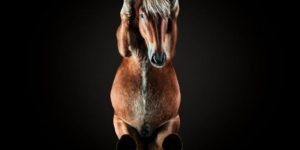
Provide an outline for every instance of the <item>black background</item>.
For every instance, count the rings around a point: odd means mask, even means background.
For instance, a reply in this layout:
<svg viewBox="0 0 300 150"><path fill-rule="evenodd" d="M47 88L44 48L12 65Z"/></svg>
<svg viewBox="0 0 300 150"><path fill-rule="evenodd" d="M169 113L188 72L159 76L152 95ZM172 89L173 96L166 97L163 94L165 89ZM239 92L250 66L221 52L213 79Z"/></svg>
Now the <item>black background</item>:
<svg viewBox="0 0 300 150"><path fill-rule="evenodd" d="M284 82L284 58L280 38L282 14L278 10L279 4L275 2L253 0L249 1L195 0L180 0L181 9L178 21L179 29L179 36L176 55L174 62L182 93L182 100L180 112L181 118L181 127L180 134L183 140L185 150L258 149L269 149L283 146L283 135L282 94ZM120 21L119 14L123 0L109 1L96 0L98 1L30 1L22 2L18 10L21 33L26 61L27 83L24 90L26 97L25 111L23 111L21 144L23 148L38 149L114 149L117 138L114 132L112 121L113 112L110 100L110 91L114 76L121 59L117 50L115 32Z"/></svg>

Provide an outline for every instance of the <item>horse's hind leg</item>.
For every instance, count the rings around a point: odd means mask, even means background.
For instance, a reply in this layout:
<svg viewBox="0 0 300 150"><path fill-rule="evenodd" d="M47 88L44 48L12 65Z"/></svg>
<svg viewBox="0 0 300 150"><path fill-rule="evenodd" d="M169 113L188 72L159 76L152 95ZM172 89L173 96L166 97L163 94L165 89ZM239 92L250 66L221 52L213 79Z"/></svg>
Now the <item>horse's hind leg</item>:
<svg viewBox="0 0 300 150"><path fill-rule="evenodd" d="M166 143L165 139L170 135L177 135L178 129L179 131L180 123L180 118L178 114L175 118L173 118L164 124L160 130L157 134L156 142L157 146L161 148L162 150L162 146L164 142L165 141ZM179 141L181 143L177 143L181 145L182 144L180 139L178 135ZM171 140L167 140L169 141Z"/></svg>

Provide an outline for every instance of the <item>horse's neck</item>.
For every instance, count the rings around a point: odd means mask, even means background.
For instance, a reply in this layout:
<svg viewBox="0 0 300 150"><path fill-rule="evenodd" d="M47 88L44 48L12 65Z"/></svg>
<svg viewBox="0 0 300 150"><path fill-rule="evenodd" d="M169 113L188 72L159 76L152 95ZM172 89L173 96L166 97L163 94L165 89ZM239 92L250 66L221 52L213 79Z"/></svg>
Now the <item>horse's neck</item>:
<svg viewBox="0 0 300 150"><path fill-rule="evenodd" d="M147 56L143 55L145 56L138 55L140 56L131 56L133 57L137 57L135 58L137 62L138 61L136 64L137 66L140 70L142 75L144 74L145 76L148 71L149 71L150 67L152 67Z"/></svg>
<svg viewBox="0 0 300 150"><path fill-rule="evenodd" d="M148 68L152 66L151 65L149 61L147 53L144 52L148 50L143 50L143 48L139 48L132 52L134 54L131 56L133 61L135 61L135 63L134 63L141 71L146 72L150 69Z"/></svg>

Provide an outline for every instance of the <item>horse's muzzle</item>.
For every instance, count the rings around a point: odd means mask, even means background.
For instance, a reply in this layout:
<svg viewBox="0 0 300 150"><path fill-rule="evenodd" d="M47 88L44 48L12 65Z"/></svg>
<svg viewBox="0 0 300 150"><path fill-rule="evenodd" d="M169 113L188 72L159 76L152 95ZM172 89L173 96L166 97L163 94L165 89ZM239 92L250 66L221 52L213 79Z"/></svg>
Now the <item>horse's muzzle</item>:
<svg viewBox="0 0 300 150"><path fill-rule="evenodd" d="M163 52L157 52L153 54L151 59L151 63L155 65L156 66L160 67L163 66L166 61L166 54Z"/></svg>

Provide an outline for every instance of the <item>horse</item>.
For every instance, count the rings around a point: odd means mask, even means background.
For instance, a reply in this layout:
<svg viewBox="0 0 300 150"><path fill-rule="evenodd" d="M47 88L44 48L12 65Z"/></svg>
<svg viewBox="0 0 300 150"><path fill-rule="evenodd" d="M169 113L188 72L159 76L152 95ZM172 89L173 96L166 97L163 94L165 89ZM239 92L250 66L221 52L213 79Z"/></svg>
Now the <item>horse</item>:
<svg viewBox="0 0 300 150"><path fill-rule="evenodd" d="M169 149L176 150L182 149L182 142L178 133L180 125L179 109L181 100L180 89L175 70L172 63L175 53L175 49L177 41L177 20L179 12L179 4L178 0L124 0L120 14L121 22L116 32L117 46L122 59L120 66L117 70L111 91L111 100L114 111L113 122L116 134L119 140L117 143L117 150L125 149L152 150L167 150Z"/></svg>

